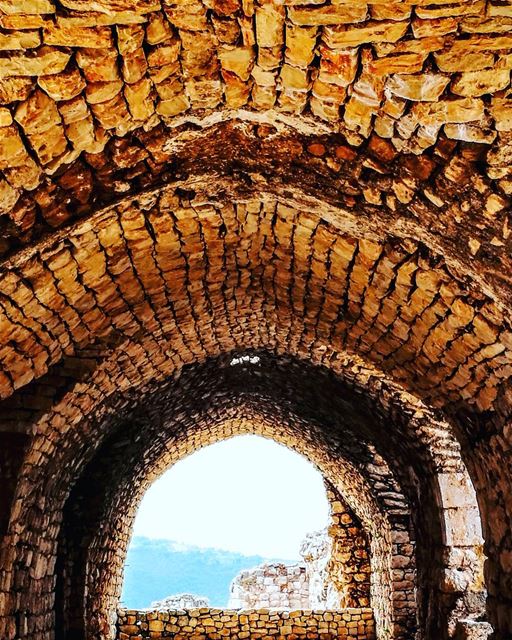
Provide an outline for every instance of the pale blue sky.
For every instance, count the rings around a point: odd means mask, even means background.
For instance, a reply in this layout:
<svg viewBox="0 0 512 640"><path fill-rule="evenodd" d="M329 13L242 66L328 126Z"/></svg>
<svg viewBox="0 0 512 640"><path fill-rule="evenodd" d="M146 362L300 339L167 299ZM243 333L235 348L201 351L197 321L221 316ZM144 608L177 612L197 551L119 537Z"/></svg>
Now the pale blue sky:
<svg viewBox="0 0 512 640"><path fill-rule="evenodd" d="M322 528L327 524L328 506L321 475L305 458L270 440L246 434L210 446L197 452L173 466L150 487L141 504L134 527L134 535L173 540L191 545L219 548L243 553L288 559L298 558L299 546L306 533Z"/></svg>

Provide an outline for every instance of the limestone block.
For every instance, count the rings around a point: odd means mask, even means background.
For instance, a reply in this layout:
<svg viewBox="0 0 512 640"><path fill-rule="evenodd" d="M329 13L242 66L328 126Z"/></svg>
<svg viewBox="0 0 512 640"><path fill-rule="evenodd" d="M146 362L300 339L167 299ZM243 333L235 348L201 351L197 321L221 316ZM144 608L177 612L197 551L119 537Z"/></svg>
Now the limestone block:
<svg viewBox="0 0 512 640"><path fill-rule="evenodd" d="M347 88L355 79L358 67L358 53L355 49L337 50L332 50L321 45L319 49L320 61L319 79L323 82L330 83Z"/></svg>
<svg viewBox="0 0 512 640"><path fill-rule="evenodd" d="M482 534L480 526L479 513L476 507L471 508L461 509L453 508L445 510L446 532L445 530L446 545L461 546L482 545Z"/></svg>
<svg viewBox="0 0 512 640"><path fill-rule="evenodd" d="M440 36L455 32L457 31L459 22L456 17L435 18L429 19L422 19L417 17L412 20L412 29L415 37L419 39L434 36Z"/></svg>
<svg viewBox="0 0 512 640"><path fill-rule="evenodd" d="M65 100L69 100L79 95L85 87L86 83L75 66L61 73L47 76L40 76L38 79L39 86L54 100L60 101Z"/></svg>
<svg viewBox="0 0 512 640"><path fill-rule="evenodd" d="M148 17L136 10L114 11L106 13L96 11L76 12L70 12L63 15L58 15L56 19L56 24L60 27L66 28L79 27L93 27L136 24L145 23Z"/></svg>
<svg viewBox="0 0 512 640"><path fill-rule="evenodd" d="M467 18L462 21L461 27L461 31L468 33L510 33L512 26L512 17L504 17L492 18L484 20L480 17L476 18Z"/></svg>
<svg viewBox="0 0 512 640"><path fill-rule="evenodd" d="M55 7L51 0L0 0L0 11L8 15L17 14L51 14L55 12Z"/></svg>
<svg viewBox="0 0 512 640"><path fill-rule="evenodd" d="M89 104L98 104L112 99L122 91L123 87L123 82L119 79L111 82L91 82L87 84L85 93L86 99Z"/></svg>
<svg viewBox="0 0 512 640"><path fill-rule="evenodd" d="M29 96L34 85L34 81L30 78L18 77L12 77L10 78L0 78L0 104L7 104L14 102L26 100Z"/></svg>
<svg viewBox="0 0 512 640"><path fill-rule="evenodd" d="M69 26L57 23L55 24L50 24L43 29L43 39L46 44L51 45L62 46L96 48L98 49L107 48L113 45L111 30L107 27L84 27L73 25Z"/></svg>
<svg viewBox="0 0 512 640"><path fill-rule="evenodd" d="M367 64L370 72L378 75L401 74L411 74L421 71L428 54L424 53L406 53L397 55L387 56L373 60Z"/></svg>
<svg viewBox="0 0 512 640"><path fill-rule="evenodd" d="M298 9L293 7L288 10L288 17L293 24L301 26L318 26L348 24L363 22L367 16L367 8L363 5L350 5L336 4L319 8L302 8Z"/></svg>
<svg viewBox="0 0 512 640"><path fill-rule="evenodd" d="M437 101L445 89L449 82L449 78L439 74L428 74L412 75L394 74L387 80L386 87L390 92L402 98L414 101L421 101L432 102Z"/></svg>
<svg viewBox="0 0 512 640"><path fill-rule="evenodd" d="M0 78L12 76L34 76L47 75L61 73L65 68L71 56L69 53L48 46L44 46L36 50L34 55L15 54L5 58L0 58Z"/></svg>
<svg viewBox="0 0 512 640"><path fill-rule="evenodd" d="M89 82L106 82L118 80L119 76L118 69L118 55L117 50L80 48L76 54L76 62Z"/></svg>
<svg viewBox="0 0 512 640"><path fill-rule="evenodd" d="M488 70L472 71L463 73L457 78L452 81L451 86L452 92L458 95L469 97L481 96L485 94L492 94L506 88L510 85L510 70L505 70L492 69Z"/></svg>
<svg viewBox="0 0 512 640"><path fill-rule="evenodd" d="M444 53L436 53L434 57L437 65L440 70L444 72L461 72L478 71L493 67L494 63L494 57L491 53L483 52L465 52L462 50L450 51Z"/></svg>
<svg viewBox="0 0 512 640"><path fill-rule="evenodd" d="M61 123L61 118L54 101L44 92L40 90L36 90L29 99L18 106L15 113L15 119L23 128L28 135L43 133L52 127Z"/></svg>
<svg viewBox="0 0 512 640"><path fill-rule="evenodd" d="M501 98L493 98L491 105L490 112L495 121L496 131L512 131L512 107L510 100Z"/></svg>
<svg viewBox="0 0 512 640"><path fill-rule="evenodd" d="M133 0L62 0L61 4L69 9L84 12L97 12L109 14L121 11L127 11L133 9ZM137 0L137 11L142 14L160 9L160 3L156 0Z"/></svg>
<svg viewBox="0 0 512 640"><path fill-rule="evenodd" d="M231 72L244 81L249 79L254 62L254 53L252 48L244 47L222 47L219 53L219 59L223 70Z"/></svg>
<svg viewBox="0 0 512 640"><path fill-rule="evenodd" d="M285 13L283 8L272 3L268 3L256 8L256 39L260 47L267 47L282 46L284 38L284 25Z"/></svg>
<svg viewBox="0 0 512 640"><path fill-rule="evenodd" d="M164 14L160 12L149 14L149 21L146 27L146 39L149 45L154 45L159 44L171 38L172 36L172 30Z"/></svg>
<svg viewBox="0 0 512 640"><path fill-rule="evenodd" d="M24 50L38 47L41 42L41 39L38 31L18 31L20 32L8 33L0 33L0 50Z"/></svg>
<svg viewBox="0 0 512 640"><path fill-rule="evenodd" d="M203 32L207 30L206 9L199 0L193 0L185 4L176 3L169 6L164 5L164 11L170 23L180 30L189 30L193 32Z"/></svg>
<svg viewBox="0 0 512 640"><path fill-rule="evenodd" d="M378 21L374 22L367 22L363 25L331 27L324 28L323 41L330 49L342 49L348 47L353 47L368 43L389 42L395 42L401 38L407 30L409 22Z"/></svg>
<svg viewBox="0 0 512 640"><path fill-rule="evenodd" d="M154 112L154 106L150 96L152 89L150 79L144 78L136 83L130 85L126 85L124 89L124 94L131 114L134 119L144 121L149 119Z"/></svg>
<svg viewBox="0 0 512 640"><path fill-rule="evenodd" d="M476 497L474 487L470 484L466 475L461 473L440 473L437 475L441 494L442 502L444 508L455 508L470 507L476 503ZM473 310L466 305L462 307L462 302L455 306L455 310L463 314L463 323L466 324L473 318Z"/></svg>

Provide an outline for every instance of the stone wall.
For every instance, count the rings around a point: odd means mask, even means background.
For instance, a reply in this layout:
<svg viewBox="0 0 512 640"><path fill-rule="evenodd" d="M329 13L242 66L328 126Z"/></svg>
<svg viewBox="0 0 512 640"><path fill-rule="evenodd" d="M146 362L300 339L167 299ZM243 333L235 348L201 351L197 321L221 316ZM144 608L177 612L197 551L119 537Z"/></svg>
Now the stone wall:
<svg viewBox="0 0 512 640"><path fill-rule="evenodd" d="M191 610L151 611L122 610L118 611L117 640L137 640L166 638L204 640L235 640L267 638L285 638L292 640L299 638L321 638L327 640L349 637L353 640L375 640L375 628L371 609L346 609L342 611L317 611L305 610L285 611L273 609L243 610L237 611L205 608Z"/></svg>
<svg viewBox="0 0 512 640"><path fill-rule="evenodd" d="M371 581L370 550L368 535L364 530L360 521L347 504L338 490L329 481L324 480L330 508L330 519L326 534L328 541L323 593L318 599L319 603L323 599L325 608L366 607L370 606L370 585ZM308 551L303 547L302 552L306 561L306 554L312 550L310 545ZM313 565L309 566L310 580L313 573ZM315 606L315 601L312 596L311 606ZM411 563L413 553L411 548ZM320 561L319 557L316 562Z"/></svg>
<svg viewBox="0 0 512 640"><path fill-rule="evenodd" d="M486 640L492 637L493 629L489 622L469 620L459 620L456 625L454 640Z"/></svg>
<svg viewBox="0 0 512 640"><path fill-rule="evenodd" d="M305 566L300 564L266 563L254 568L242 571L235 577L231 584L228 607L234 609L245 608L267 608L310 609L309 581Z"/></svg>
<svg viewBox="0 0 512 640"><path fill-rule="evenodd" d="M333 485L325 479L325 484L330 513L328 528L308 534L301 545L300 552L303 559L302 564L266 563L242 572L235 577L231 586L230 608L267 607L303 608L320 610L370 606L370 590L371 576L369 539L360 522ZM408 604L405 589L414 590L414 581L412 577L407 581L403 572L397 589L402 595L403 604ZM413 545L408 545L409 564L414 565ZM411 607L415 604L413 599Z"/></svg>

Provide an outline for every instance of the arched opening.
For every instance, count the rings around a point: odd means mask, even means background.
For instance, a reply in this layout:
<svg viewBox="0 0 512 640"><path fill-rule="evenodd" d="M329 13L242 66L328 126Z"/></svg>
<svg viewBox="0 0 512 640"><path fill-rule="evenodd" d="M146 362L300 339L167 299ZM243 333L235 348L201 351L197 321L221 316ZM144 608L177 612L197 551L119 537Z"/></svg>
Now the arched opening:
<svg viewBox="0 0 512 640"><path fill-rule="evenodd" d="M91 461L68 499L59 549L65 564L63 593L72 594L64 603L62 625L68 636L78 638L111 633L121 586L121 571L135 508L145 489L172 461L210 443L237 433L258 433L288 444L311 459L342 495L369 533L372 568L372 601L379 637L410 637L417 627L420 634L425 633L423 624L440 625L455 609L458 615L481 614L473 609L457 611L462 595L458 584L443 587L450 575L464 575L472 591L480 589L478 557L475 565L471 557L474 541L442 541L446 524L441 525L436 540L433 517L445 522L450 508L432 493L431 515L425 511L426 499L422 496L422 511L413 510L409 501L418 499L411 490L418 491L418 486L408 485L406 495L399 487L406 477L395 477L392 469L371 445L365 444L365 436L375 419L373 409L349 403L352 391L344 390L339 380L324 368L308 369L304 364L259 353L259 367L246 366L239 371L229 365L230 359L211 362L202 368L190 368L169 386L155 390L135 412L124 416ZM419 578L416 584L410 582L416 564ZM197 404L197 388L202 388L203 403ZM275 402L278 397L289 398L283 407ZM438 614L428 615L435 602ZM293 391L302 388L299 400ZM385 440L378 444L385 452ZM456 506L455 513L465 517Z"/></svg>
<svg viewBox="0 0 512 640"><path fill-rule="evenodd" d="M329 503L321 474L301 456L269 439L253 435L243 435L227 439L195 452L167 469L149 488L140 503L133 527L133 534L126 558L121 603L127 609L148 608L151 603L182 593L200 596L204 606L233 609L235 596L230 587L243 569L249 590L243 595L238 588L238 599L248 606L250 600L256 608L270 607L309 608L309 579L300 549L307 535L328 527ZM264 579L277 574L278 569L283 580L269 588ZM293 579L295 573L300 579L300 593L294 592L298 587Z"/></svg>
<svg viewBox="0 0 512 640"><path fill-rule="evenodd" d="M450 506L440 485L441 474L468 479L455 426L430 405L432 391L427 384L422 401L374 363L388 350L396 358L394 374L398 379L417 367L410 359L417 343L425 340L425 324L419 316L415 331L397 346L375 319L367 332L364 308L351 310L350 323L341 317L335 329L327 322L329 304L339 313L361 289L357 277L346 272L363 274L368 300L376 298L380 279L367 273L368 265L383 270L384 283L395 282L388 290L398 322L417 297L427 309L440 303L432 283L442 283L443 296L456 295L448 272L429 261L417 249L350 238L320 217L317 233L331 241L334 248L328 265L337 288L324 287L320 244L318 258L294 263L292 276L288 275L289 262L280 256L278 248L286 238L286 225L291 222L306 234L318 210L300 214L277 205L267 208L251 201L236 209L241 221L262 216L262 237L251 235L258 256L244 279L233 279L233 286L242 288L241 299L252 299L250 309L216 303L213 330L208 312L196 319L188 313L178 322L169 309L156 312L144 303L140 312L152 316L156 335L135 332L133 338L98 345L97 358L91 357L85 383L78 380L39 421L18 488L19 505L11 520L12 531L38 511L38 491L63 509L62 526L43 531L58 568L56 630L73 638L109 636L112 632L120 587L119 569L123 564L133 510L143 488L164 469L171 456L175 431L181 429L191 437L180 448L189 452L201 446L211 411L218 425L240 404L243 419L270 426L275 438L276 420L295 426L294 444L302 451L309 439L308 456L321 468L324 450L329 451L324 475L336 485L362 523L372 533L373 605L378 633L408 636L416 626L420 635L446 637L459 620L482 613L466 596L481 591L481 559L476 538L452 539L448 514L478 513L472 493L467 504ZM174 202L164 199L149 205L156 246L132 244L130 254L159 297L161 290L152 279L155 274L144 271L149 259L167 260L164 244L168 242L167 209ZM270 228L276 236L271 271L286 277L282 296L267 288L263 297L247 286L255 275L266 283L259 252L268 245ZM197 208L191 235L218 246L218 225L213 223L210 208ZM392 586L411 568L392 558L394 553L408 559L414 551L418 589L409 599ZM105 229L118 226L118 215L127 225L145 223L137 208L109 213L97 223ZM304 317L305 327L292 318L288 286L296 290L297 300L316 290ZM52 433L59 433L45 464L60 470L46 477L40 464L33 464ZM333 342L356 345L366 359L335 348ZM234 335L242 346L248 340L263 349L233 349ZM222 260L216 267L212 257L207 267L226 278ZM205 289L211 297L222 291L213 280ZM381 351L372 351L366 344L372 332ZM123 250L125 240L114 234L113 247ZM174 268L168 286L180 287ZM232 268L244 258L236 253L230 257ZM165 326L173 334L169 341L159 333ZM348 286L349 298L340 297L340 286ZM451 395L449 383L435 392ZM410 385L426 386L422 376ZM118 281L119 292L126 292L124 280ZM197 313L205 301L199 295ZM153 236L142 226L145 239ZM388 259L399 271L389 270ZM20 580L34 579L26 573Z"/></svg>
<svg viewBox="0 0 512 640"><path fill-rule="evenodd" d="M368 534L371 567L370 596L379 638L443 639L477 630L498 640L509 640L512 630L511 437L511 233L510 12L506 2L295 5L291 2L142 2L21 1L0 3L0 248L0 428L7 453L0 456L1 501L0 636L12 640L109 640L113 637L123 562L135 509L146 487L174 460L205 445L242 432L258 433L286 443L315 462Z"/></svg>

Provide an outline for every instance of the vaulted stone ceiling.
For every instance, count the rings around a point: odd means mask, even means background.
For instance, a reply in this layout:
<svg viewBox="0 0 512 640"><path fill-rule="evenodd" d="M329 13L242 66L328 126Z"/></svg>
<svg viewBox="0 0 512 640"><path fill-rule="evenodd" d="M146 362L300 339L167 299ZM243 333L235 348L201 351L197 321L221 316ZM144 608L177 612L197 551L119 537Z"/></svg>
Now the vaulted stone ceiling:
<svg viewBox="0 0 512 640"><path fill-rule="evenodd" d="M352 507L392 530L379 482L399 496L407 517L405 544L414 542L418 571L416 617L420 638L448 638L459 618L483 613L470 599L482 595L479 517L485 538L487 607L497 640L508 640L512 631L511 374L512 370L510 197L512 193L512 3L505 1L278 2L115 0L0 0L0 479L5 487L0 504L0 637L53 640L73 628L76 640L109 639L122 559L134 509L142 488L183 450L191 451L234 421L277 438L288 427L289 446L303 447L319 466L334 458L356 471L342 490L359 494ZM261 364L226 372L226 361L240 353L258 354ZM396 623L396 637L408 637L382 596L377 620ZM455 480L473 489L456 505L448 490ZM78 523L89 547L77 548L65 533ZM75 562L75 580L68 590L65 566ZM375 482L372 456L386 468ZM97 514L96 531L87 524L87 513ZM101 487L91 500L87 487ZM393 553L379 550L391 565Z"/></svg>
<svg viewBox="0 0 512 640"><path fill-rule="evenodd" d="M4 175L0 185L4 253L113 199L149 186L195 175L245 173L287 181L289 172L309 190L318 190L351 210L416 219L436 218L430 226L471 255L494 255L488 268L499 279L500 260L507 261L509 233L504 214L512 187L510 167L512 117L510 91L512 9L506 2L366 2L322 4L190 1L179 3L143 1L8 0L2 3L0 77L0 167Z"/></svg>

